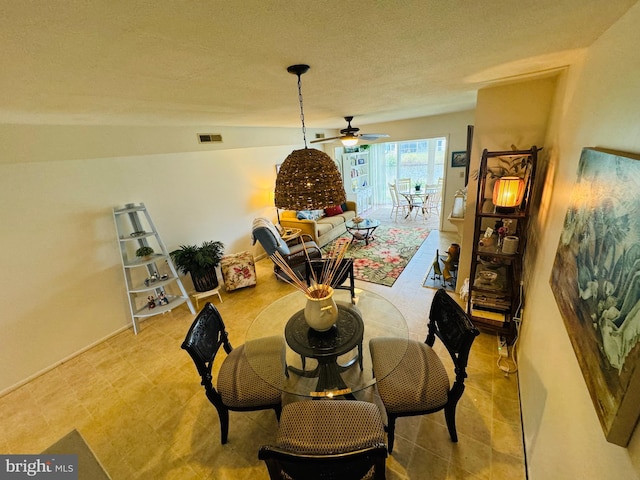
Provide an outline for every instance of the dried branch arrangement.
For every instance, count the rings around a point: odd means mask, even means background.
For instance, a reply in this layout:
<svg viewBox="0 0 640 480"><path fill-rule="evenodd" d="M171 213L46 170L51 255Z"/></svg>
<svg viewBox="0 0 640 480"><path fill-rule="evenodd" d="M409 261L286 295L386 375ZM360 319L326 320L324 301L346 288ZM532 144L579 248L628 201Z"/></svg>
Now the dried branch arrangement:
<svg viewBox="0 0 640 480"><path fill-rule="evenodd" d="M350 243L347 239L338 239L332 246L327 255L322 258L322 268L319 274L316 273L315 269L311 268L312 279L311 285L307 285L306 281L298 277L298 276L284 259L278 251L269 256L275 264L281 269L284 274L277 273L278 277L284 281L292 285L310 298L323 298L328 296L333 281L340 279L346 272L349 267L348 263L343 261L345 255ZM303 247L307 262L312 262L309 256L306 248L303 243Z"/></svg>

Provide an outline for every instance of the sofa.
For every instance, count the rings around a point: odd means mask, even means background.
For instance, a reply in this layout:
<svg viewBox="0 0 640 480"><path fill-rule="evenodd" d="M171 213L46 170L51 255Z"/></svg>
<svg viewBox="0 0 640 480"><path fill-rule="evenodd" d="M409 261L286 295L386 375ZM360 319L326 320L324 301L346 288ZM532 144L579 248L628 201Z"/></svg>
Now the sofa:
<svg viewBox="0 0 640 480"><path fill-rule="evenodd" d="M309 235L320 248L347 231L345 223L356 216L357 207L356 202L348 201L341 205L340 209L343 213L337 213L335 207L327 209L323 211L314 211L309 215L310 212L299 212L291 210L286 210L280 213L280 225L285 228L294 228L301 229L301 233Z"/></svg>

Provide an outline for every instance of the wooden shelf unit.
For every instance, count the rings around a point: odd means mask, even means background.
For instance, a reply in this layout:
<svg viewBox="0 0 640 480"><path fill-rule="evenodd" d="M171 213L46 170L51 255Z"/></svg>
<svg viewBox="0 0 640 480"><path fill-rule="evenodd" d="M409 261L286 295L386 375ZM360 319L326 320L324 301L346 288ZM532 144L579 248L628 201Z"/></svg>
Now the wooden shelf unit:
<svg viewBox="0 0 640 480"><path fill-rule="evenodd" d="M478 186L471 260L469 292L467 310L472 320L477 327L487 332L505 336L508 340L512 340L516 335L514 317L520 312L523 275L522 266L526 245L531 195L534 180L539 148L534 146L527 150L499 151L483 151L478 177ZM524 196L520 207L509 213L496 212L492 200L493 182L501 176L517 176L523 178L525 182ZM518 237L517 250L513 253L505 253L499 244L497 233L488 238L484 236L488 226L496 231L497 222L507 223L509 228L508 235Z"/></svg>

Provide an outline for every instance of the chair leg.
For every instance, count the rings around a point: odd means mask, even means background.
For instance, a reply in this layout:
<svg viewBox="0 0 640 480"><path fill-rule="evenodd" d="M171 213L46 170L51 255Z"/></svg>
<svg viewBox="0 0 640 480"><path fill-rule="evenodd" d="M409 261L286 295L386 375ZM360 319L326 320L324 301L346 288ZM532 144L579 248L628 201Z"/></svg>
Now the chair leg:
<svg viewBox="0 0 640 480"><path fill-rule="evenodd" d="M228 409L224 407L220 407L216 406L218 413L220 422L221 440L221 444L226 444L228 440L229 422L229 413Z"/></svg>
<svg viewBox="0 0 640 480"><path fill-rule="evenodd" d="M388 424L386 430L387 430L388 444L388 453L392 453L393 448L394 444L395 430L395 423L396 417L392 415L387 412L387 417L388 421L387 422Z"/></svg>
<svg viewBox="0 0 640 480"><path fill-rule="evenodd" d="M355 278L352 270L349 276L350 288L349 288L351 296L351 302L354 306L356 303L355 280Z"/></svg>
<svg viewBox="0 0 640 480"><path fill-rule="evenodd" d="M444 410L447 427L450 435L451 441L455 443L458 441L457 432L456 430L455 417L457 401L456 403L446 405Z"/></svg>

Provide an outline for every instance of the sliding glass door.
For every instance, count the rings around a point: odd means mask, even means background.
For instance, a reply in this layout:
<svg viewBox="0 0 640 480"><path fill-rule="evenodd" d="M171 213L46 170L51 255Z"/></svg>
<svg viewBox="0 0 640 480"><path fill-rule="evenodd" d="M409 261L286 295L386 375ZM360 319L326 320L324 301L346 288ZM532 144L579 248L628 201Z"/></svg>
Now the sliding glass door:
<svg viewBox="0 0 640 480"><path fill-rule="evenodd" d="M370 146L370 161L375 168L374 183L374 203L379 204L391 204L388 183L395 183L396 179L410 178L412 187L419 182L424 187L438 184L439 179L444 178L445 155L447 150L446 137L439 137L428 139L374 144Z"/></svg>

